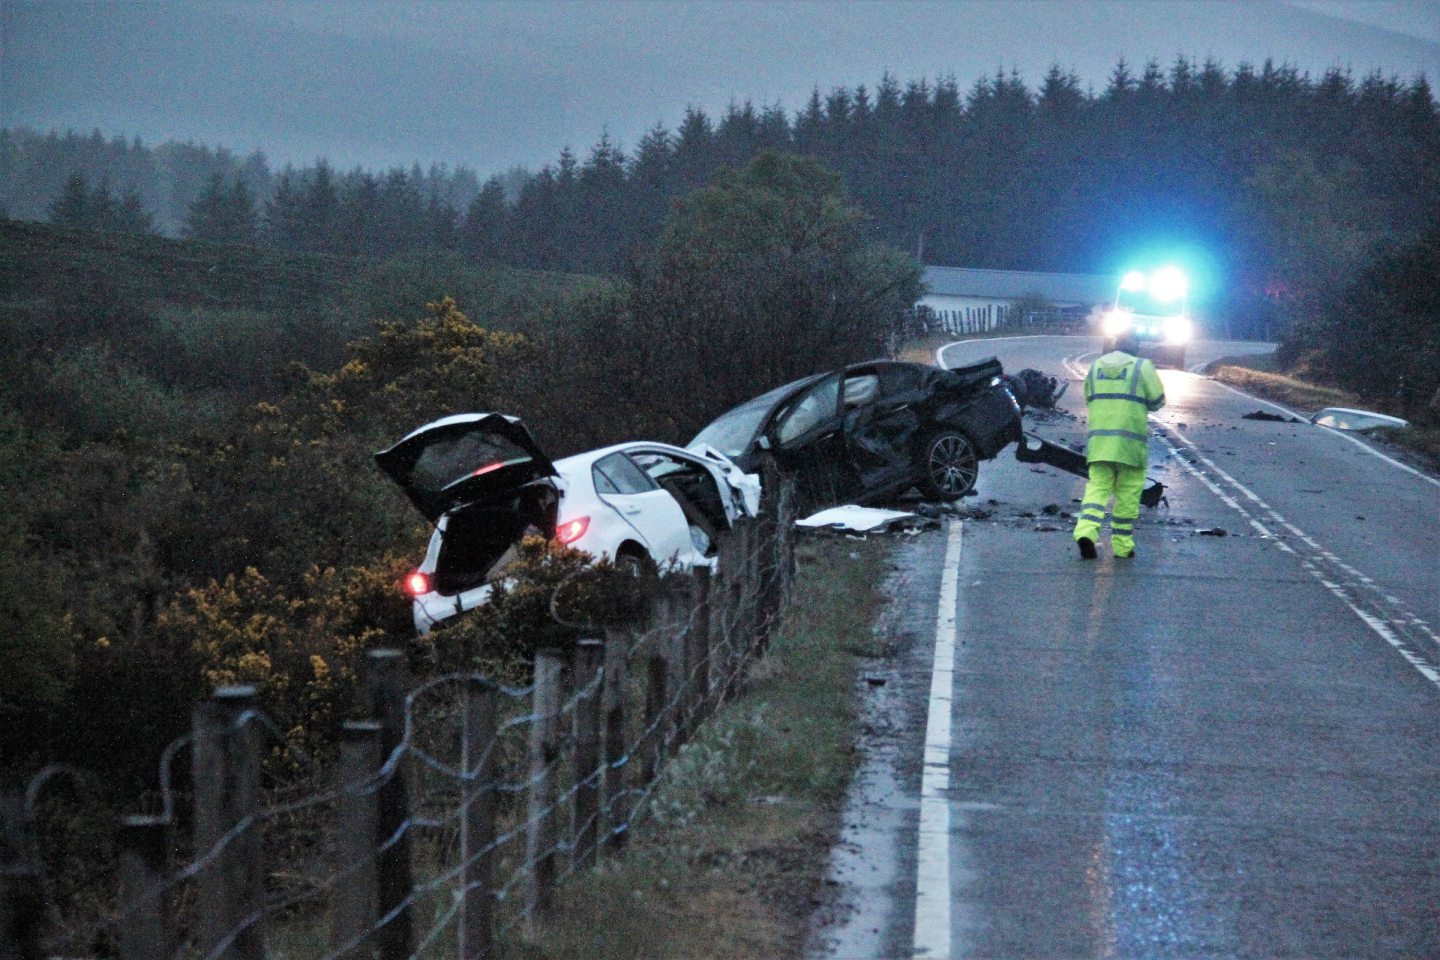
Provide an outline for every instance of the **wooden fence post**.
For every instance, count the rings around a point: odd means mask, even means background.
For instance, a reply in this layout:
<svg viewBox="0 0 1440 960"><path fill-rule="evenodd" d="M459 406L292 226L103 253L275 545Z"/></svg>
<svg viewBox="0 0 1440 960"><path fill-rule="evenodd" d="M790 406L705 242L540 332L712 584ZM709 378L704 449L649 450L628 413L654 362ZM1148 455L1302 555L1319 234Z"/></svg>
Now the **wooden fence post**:
<svg viewBox="0 0 1440 960"><path fill-rule="evenodd" d="M393 912L394 916L376 932L382 960L403 960L411 955L413 942L413 904L404 903L413 895L411 844L409 829L410 803L405 756L397 754L405 733L407 680L404 653L391 649L375 649L367 654L365 679L369 711L379 722L382 766L393 763L394 767L377 787L378 817L376 837L377 861L378 917L382 919Z"/></svg>
<svg viewBox="0 0 1440 960"><path fill-rule="evenodd" d="M530 869L526 895L526 929L532 936L538 931L540 923L552 902L557 876L557 830L558 815L555 809L558 794L556 765L560 752L559 724L562 695L563 658L558 650L544 649L536 652L534 666L534 688L529 748L530 771L529 806L526 853Z"/></svg>
<svg viewBox="0 0 1440 960"><path fill-rule="evenodd" d="M663 653L653 649L646 657L646 682L645 693L644 732L637 747L640 754L642 787L648 789L656 780L663 759L665 737L668 670L668 663Z"/></svg>
<svg viewBox="0 0 1440 960"><path fill-rule="evenodd" d="M593 866L597 857L602 769L600 757L604 643L597 639L581 639L576 642L572 658L572 684L577 693L572 721L573 752L573 774L576 787L573 806L572 837L572 864L576 870Z"/></svg>
<svg viewBox="0 0 1440 960"><path fill-rule="evenodd" d="M258 816L261 804L260 772L261 744L259 725L251 718L256 708L256 688L249 686L218 687L212 698L196 707L192 756L195 799L195 858L214 857L198 875L200 914L197 929L201 954L213 954L223 960L262 960L265 951L261 909L263 896L262 847Z"/></svg>
<svg viewBox="0 0 1440 960"><path fill-rule="evenodd" d="M331 907L330 951L341 960L369 960L372 956L378 905L376 860L379 828L379 783L376 776L382 764L382 726L373 721L353 721L342 724L338 773L340 788L334 826L337 870L346 874L337 886Z"/></svg>
<svg viewBox="0 0 1440 960"><path fill-rule="evenodd" d="M43 960L42 939L45 923L45 907L41 893L40 879L26 842L27 823L24 795L20 790L7 790L0 797L0 958L6 960Z"/></svg>
<svg viewBox="0 0 1440 960"><path fill-rule="evenodd" d="M119 918L117 934L118 952L121 960L149 960L171 956L174 950L169 922L169 895L164 886L170 843L170 821L162 816L125 816L120 818L117 834L117 868L119 884L119 902L126 905Z"/></svg>
<svg viewBox="0 0 1440 960"><path fill-rule="evenodd" d="M694 730L709 716L710 698L711 652L710 602L711 570L707 567L700 567L693 570L691 582L691 598L693 606L690 618L690 628L687 638L687 675L694 688L689 698L690 708L687 724L689 734L693 736Z"/></svg>
<svg viewBox="0 0 1440 960"><path fill-rule="evenodd" d="M665 757L673 755L688 739L687 719L690 691L690 682L687 657L689 650L689 625L685 614L686 591L676 585L673 578L657 601L657 627L659 631L657 649L662 650L667 667L666 695L664 713L661 766Z"/></svg>
<svg viewBox="0 0 1440 960"><path fill-rule="evenodd" d="M782 608L788 607L791 597L796 567L795 558L797 507L797 496L794 481L786 480L781 487L782 498L780 503L781 528L780 532L781 548L781 565L782 587L781 600Z"/></svg>
<svg viewBox="0 0 1440 960"><path fill-rule="evenodd" d="M622 849L628 837L630 802L627 773L629 769L625 739L625 714L627 667L629 639L625 632L612 628L606 630L605 637L602 707L604 718L603 750L605 769L603 782L606 832L605 844L612 852Z"/></svg>
<svg viewBox="0 0 1440 960"><path fill-rule="evenodd" d="M460 960L478 960L489 955L494 945L494 908L493 879L495 854L493 848L496 839L494 777L497 722L495 690L473 678L465 681L463 704L461 766L462 809L460 843L462 870L462 884L458 931Z"/></svg>
<svg viewBox="0 0 1440 960"><path fill-rule="evenodd" d="M747 587L750 523L742 522L733 530L729 556L729 571L726 576L727 593L726 642L726 674L724 688L724 699L731 702L738 696L742 682L742 677L749 652L747 605Z"/></svg>

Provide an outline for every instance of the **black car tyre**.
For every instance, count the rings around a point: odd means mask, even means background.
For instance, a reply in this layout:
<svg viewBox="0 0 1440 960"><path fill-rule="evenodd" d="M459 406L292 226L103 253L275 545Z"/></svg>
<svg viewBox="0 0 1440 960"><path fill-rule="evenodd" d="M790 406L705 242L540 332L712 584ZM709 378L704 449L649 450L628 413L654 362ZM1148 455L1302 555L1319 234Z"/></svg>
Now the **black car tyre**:
<svg viewBox="0 0 1440 960"><path fill-rule="evenodd" d="M617 569L637 578L654 577L659 571L653 558L643 549L628 544L621 547L614 561L614 565Z"/></svg>
<svg viewBox="0 0 1440 960"><path fill-rule="evenodd" d="M972 490L978 477L979 459L975 446L964 434L954 431L942 431L931 438L926 448L922 488L929 498L944 501L958 500Z"/></svg>

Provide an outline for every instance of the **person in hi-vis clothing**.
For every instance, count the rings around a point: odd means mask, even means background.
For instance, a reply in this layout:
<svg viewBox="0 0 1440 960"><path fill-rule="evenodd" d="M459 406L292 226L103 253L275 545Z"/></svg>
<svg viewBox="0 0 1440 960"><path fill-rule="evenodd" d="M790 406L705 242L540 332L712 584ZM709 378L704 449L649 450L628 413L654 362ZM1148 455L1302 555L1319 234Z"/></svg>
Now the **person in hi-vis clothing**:
<svg viewBox="0 0 1440 960"><path fill-rule="evenodd" d="M1110 524L1112 549L1116 558L1133 558L1135 550L1133 534L1140 508L1140 496L1145 483L1148 460L1148 414L1165 406L1164 388L1152 361L1137 357L1138 344L1132 336L1120 336L1114 350L1099 357L1089 369L1084 388L1088 420L1086 454L1089 477L1073 535L1083 559L1094 559L1101 529L1111 497L1115 500Z"/></svg>

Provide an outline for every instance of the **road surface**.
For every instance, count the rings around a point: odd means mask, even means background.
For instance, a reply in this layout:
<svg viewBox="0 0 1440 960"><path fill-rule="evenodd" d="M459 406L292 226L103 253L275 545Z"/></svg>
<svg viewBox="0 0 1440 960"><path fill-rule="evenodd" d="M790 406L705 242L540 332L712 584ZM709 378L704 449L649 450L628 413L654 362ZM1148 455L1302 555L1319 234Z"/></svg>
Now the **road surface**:
<svg viewBox="0 0 1440 960"><path fill-rule="evenodd" d="M1069 533L1084 481L1003 458L983 465L977 497L964 504L975 516L902 546L891 629L908 640L907 653L874 676L862 770L833 868L834 894L811 938L815 957L1134 957L1438 957L1440 945L1440 484L1340 434L1307 424L1243 419L1245 413L1277 409L1188 372L1162 371L1169 405L1153 418L1152 474L1168 486L1169 506L1141 516L1137 560L1080 562ZM1084 437L1080 376L1099 345L1088 337L968 341L941 352L947 366L996 353L1010 370L1031 367L1073 380L1062 411L1027 425L1053 441ZM1246 352L1254 345L1212 345L1192 356Z"/></svg>

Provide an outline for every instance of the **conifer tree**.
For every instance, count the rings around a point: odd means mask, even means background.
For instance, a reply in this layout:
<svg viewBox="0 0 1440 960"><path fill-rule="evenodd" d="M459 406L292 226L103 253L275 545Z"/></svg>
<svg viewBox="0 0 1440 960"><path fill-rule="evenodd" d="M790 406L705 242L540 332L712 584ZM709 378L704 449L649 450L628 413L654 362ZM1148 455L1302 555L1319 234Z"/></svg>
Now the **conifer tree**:
<svg viewBox="0 0 1440 960"><path fill-rule="evenodd" d="M60 226L83 229L92 227L91 206L91 194L85 177L79 173L74 173L66 178L61 193L50 206L50 222Z"/></svg>

